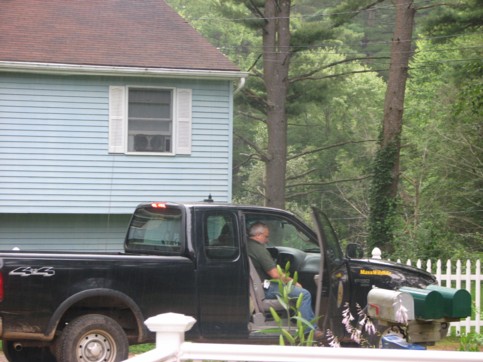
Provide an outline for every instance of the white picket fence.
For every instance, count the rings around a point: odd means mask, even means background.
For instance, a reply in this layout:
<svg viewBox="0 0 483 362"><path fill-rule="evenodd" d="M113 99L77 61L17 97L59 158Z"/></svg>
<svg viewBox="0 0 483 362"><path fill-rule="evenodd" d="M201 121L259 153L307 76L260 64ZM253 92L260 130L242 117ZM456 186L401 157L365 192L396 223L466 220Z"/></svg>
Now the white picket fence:
<svg viewBox="0 0 483 362"><path fill-rule="evenodd" d="M465 289L472 295L474 315L473 317L469 317L459 322L451 322L452 332L456 332L458 336L462 332L467 333L474 331L481 334L483 325L482 318L483 314L481 296L481 285L483 278L481 271L481 261L479 260L473 263L468 259L465 263L460 260L454 261L448 259L445 265L439 259L435 264L430 260L423 262L419 258L414 266L412 260L407 260L405 264L425 270L436 276L440 286L461 289ZM372 259L381 259L380 249L376 248L372 252ZM403 263L399 258L396 262Z"/></svg>

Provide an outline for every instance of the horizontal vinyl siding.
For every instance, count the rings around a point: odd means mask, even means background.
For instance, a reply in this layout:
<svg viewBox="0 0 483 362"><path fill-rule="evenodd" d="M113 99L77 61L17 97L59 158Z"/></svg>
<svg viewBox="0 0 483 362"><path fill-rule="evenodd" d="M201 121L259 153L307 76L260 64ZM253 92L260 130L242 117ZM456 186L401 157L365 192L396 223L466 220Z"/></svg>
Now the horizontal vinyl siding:
<svg viewBox="0 0 483 362"><path fill-rule="evenodd" d="M11 250L15 247L27 251L51 250L70 251L122 251L124 239L129 221L129 215L101 215L47 214L42 215L22 214L0 214L0 250Z"/></svg>
<svg viewBox="0 0 483 362"><path fill-rule="evenodd" d="M232 102L231 83L226 81L203 81L117 78L55 77L44 75L22 75L0 73L0 213L69 213L92 214L130 214L138 203L153 200L188 201L201 200L211 194L216 201L231 201L231 138ZM192 154L175 156L145 156L108 154L108 89L110 85L161 86L193 89Z"/></svg>

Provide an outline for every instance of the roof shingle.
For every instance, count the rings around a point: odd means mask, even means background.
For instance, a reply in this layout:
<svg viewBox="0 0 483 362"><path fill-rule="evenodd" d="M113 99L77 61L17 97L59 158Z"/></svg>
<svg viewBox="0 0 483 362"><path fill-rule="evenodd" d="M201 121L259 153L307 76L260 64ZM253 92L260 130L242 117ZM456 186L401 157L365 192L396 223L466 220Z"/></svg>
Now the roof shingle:
<svg viewBox="0 0 483 362"><path fill-rule="evenodd" d="M162 0L1 0L0 5L0 61L71 64L82 65L205 70L228 71L239 71L238 67L229 60L194 29Z"/></svg>

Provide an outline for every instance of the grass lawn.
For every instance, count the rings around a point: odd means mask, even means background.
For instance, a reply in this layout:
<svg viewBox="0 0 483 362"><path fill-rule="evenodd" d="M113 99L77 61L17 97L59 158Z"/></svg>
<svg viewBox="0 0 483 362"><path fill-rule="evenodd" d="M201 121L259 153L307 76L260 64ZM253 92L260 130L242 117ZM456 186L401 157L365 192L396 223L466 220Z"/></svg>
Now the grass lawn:
<svg viewBox="0 0 483 362"><path fill-rule="evenodd" d="M149 343L148 344L144 344L134 345L130 346L129 350L130 354L141 354L151 350L155 348L155 344Z"/></svg>
<svg viewBox="0 0 483 362"><path fill-rule="evenodd" d="M431 346L427 348L429 349L434 350L442 350L455 351L459 350L460 344L460 338L458 337L446 337L440 341L435 344L435 346Z"/></svg>
<svg viewBox="0 0 483 362"><path fill-rule="evenodd" d="M460 337L452 336L448 336L435 344L435 346L428 347L428 349L433 350L441 350L454 351L458 351L461 345L461 341ZM480 352L483 352L483 345L480 344L479 347Z"/></svg>

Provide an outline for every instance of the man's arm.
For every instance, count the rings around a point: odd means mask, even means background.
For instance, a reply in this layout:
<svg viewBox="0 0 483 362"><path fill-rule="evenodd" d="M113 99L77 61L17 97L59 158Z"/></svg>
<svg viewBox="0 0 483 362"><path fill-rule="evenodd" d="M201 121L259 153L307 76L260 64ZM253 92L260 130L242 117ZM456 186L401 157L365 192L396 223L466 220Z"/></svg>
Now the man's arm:
<svg viewBox="0 0 483 362"><path fill-rule="evenodd" d="M277 268L275 268L268 270L267 273L272 279L276 279L281 280L286 283L293 279L285 275L281 275L278 271ZM301 287L302 287L300 283L296 283L296 286Z"/></svg>

